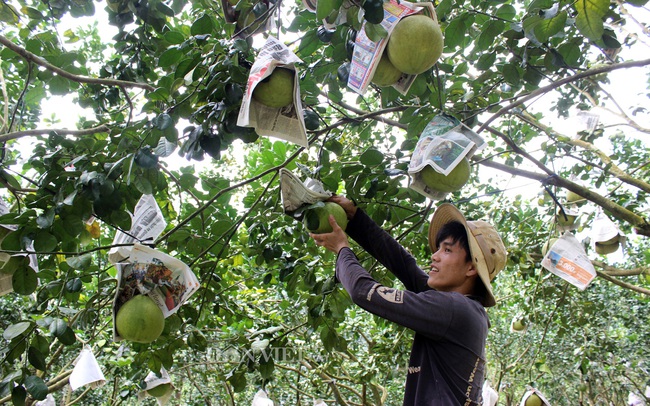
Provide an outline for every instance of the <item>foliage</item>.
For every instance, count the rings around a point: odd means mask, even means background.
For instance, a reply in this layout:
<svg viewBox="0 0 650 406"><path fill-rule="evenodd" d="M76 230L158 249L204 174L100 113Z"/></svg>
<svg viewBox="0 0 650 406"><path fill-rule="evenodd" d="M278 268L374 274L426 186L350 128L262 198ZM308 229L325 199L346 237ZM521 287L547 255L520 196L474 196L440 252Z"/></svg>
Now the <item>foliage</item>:
<svg viewBox="0 0 650 406"><path fill-rule="evenodd" d="M420 133L435 114L451 114L479 133L488 145L473 157L470 182L448 197L471 218L488 218L498 227L509 250L508 265L495 282L498 306L490 311L492 326L487 349L489 382L500 391L500 404L516 405L528 384L539 388L555 405L622 404L630 391L640 394L648 383L647 306L650 293L649 150L642 137L650 133L645 106L618 99L607 87L617 72L647 78L649 60L638 59L648 39L642 1L531 2L442 0L434 5L446 41L442 57L432 69L419 75L407 94L372 86L360 96L345 87L354 40L364 21L368 36L385 35L376 23L379 1L319 1L314 13L301 4L273 1L205 2L112 0L39 2L17 0L0 3L0 83L2 87L0 178L10 210L0 223L18 227L2 239L2 254L36 253L38 267L19 256L0 276L11 279L14 292L1 296L0 403L21 404L44 398L48 391L69 403L133 404L148 372L167 368L177 389L177 404L247 404L260 386L281 404L311 404L316 397L347 405L400 403L412 332L356 309L333 276L335 256L317 249L299 221L283 214L278 179L280 167L321 180L327 189L354 199L369 215L401 241L425 267L428 256L427 220L436 204L408 188L407 166ZM202 286L167 324L162 336L151 344L113 342L112 317L116 270L106 259L116 230L130 230L132 209L143 194L153 194L169 225L153 246L189 264ZM297 66L310 143L308 149L261 136L236 124L249 72L264 36L278 36L303 61ZM542 244L560 233L554 221L558 206L564 208L567 189L584 197L577 231L587 235L592 220L602 210L628 238L624 255L600 257L585 239L585 248L599 275L584 292L548 273L540 266ZM65 388L74 360L85 343L91 346L109 382L101 388L71 392ZM43 117L41 102L61 94L92 114L78 120L76 129L58 127L60 116ZM622 125L603 125L579 132L562 128L560 118L613 109ZM384 284L395 285L393 277L359 248L358 258ZM93 16L99 24L73 30L61 21ZM515 316L528 321L523 333L509 330ZM648 80L629 89L647 98ZM322 22L335 23L340 11L348 20L329 30ZM107 24L117 33L109 41L102 30ZM536 109L544 95L548 107Z"/></svg>

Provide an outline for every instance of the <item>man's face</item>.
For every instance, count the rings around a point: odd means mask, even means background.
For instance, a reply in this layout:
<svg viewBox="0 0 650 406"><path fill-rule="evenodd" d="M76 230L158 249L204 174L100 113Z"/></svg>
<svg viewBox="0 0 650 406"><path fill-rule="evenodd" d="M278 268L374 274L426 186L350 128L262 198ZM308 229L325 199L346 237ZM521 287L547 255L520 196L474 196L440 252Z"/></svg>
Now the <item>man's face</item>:
<svg viewBox="0 0 650 406"><path fill-rule="evenodd" d="M472 262L466 260L467 253L465 249L460 245L458 241L454 242L451 237L439 242L438 250L432 254L431 263L427 285L432 288L441 291L460 291L462 286L467 280L468 273L474 270Z"/></svg>

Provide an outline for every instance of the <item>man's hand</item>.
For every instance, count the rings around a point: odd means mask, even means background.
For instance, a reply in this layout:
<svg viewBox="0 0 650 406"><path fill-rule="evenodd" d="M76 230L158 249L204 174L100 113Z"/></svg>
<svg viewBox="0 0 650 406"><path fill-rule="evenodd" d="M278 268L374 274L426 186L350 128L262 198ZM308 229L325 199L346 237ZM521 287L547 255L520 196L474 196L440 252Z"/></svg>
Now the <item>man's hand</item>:
<svg viewBox="0 0 650 406"><path fill-rule="evenodd" d="M316 245L322 246L331 251L338 254L341 249L345 247L349 247L348 237L335 220L334 216L330 215L328 219L333 230L331 233L317 234L312 233L308 234L314 239Z"/></svg>
<svg viewBox="0 0 650 406"><path fill-rule="evenodd" d="M356 213L357 207L352 201L348 199L344 196L338 195L334 195L327 200L339 204L343 208L346 213L348 219L351 220Z"/></svg>

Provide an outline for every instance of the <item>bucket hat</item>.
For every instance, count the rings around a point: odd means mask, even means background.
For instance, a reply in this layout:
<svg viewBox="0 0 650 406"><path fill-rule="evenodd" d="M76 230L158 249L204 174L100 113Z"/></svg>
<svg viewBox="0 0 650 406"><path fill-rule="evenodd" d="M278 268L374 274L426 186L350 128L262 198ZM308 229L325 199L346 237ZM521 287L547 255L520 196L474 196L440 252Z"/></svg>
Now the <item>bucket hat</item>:
<svg viewBox="0 0 650 406"><path fill-rule="evenodd" d="M447 223L455 220L464 225L467 233L472 261L476 267L479 278L485 287L486 295L483 305L487 307L495 306L496 302L491 287L491 283L499 272L504 268L507 260L507 253L504 245L497 231L492 224L484 221L468 221L462 213L453 205L449 203L443 203L437 208L432 217L429 228L429 245L433 253L437 248L436 236L441 227Z"/></svg>

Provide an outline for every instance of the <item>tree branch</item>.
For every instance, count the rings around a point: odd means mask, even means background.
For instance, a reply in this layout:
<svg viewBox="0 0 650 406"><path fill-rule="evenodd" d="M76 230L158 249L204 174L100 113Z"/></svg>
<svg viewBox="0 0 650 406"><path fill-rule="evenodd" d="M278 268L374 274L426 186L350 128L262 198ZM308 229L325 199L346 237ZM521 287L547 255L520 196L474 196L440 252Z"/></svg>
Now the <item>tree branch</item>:
<svg viewBox="0 0 650 406"><path fill-rule="evenodd" d="M49 70L65 78L78 83L98 84L106 86L117 86L121 88L140 88L152 92L156 89L149 84L143 83L132 82L114 79L110 79L94 78L73 74L51 64L42 58L13 43L12 41L5 37L0 35L0 43L22 57L27 61L32 62Z"/></svg>
<svg viewBox="0 0 650 406"><path fill-rule="evenodd" d="M0 135L0 142L5 142L11 140L16 139L27 136L46 135L52 132L55 132L59 134L64 134L76 136L81 136L104 132L108 132L111 130L105 125L101 125L96 127L78 130L66 129L36 129L12 132Z"/></svg>
<svg viewBox="0 0 650 406"><path fill-rule="evenodd" d="M475 155L472 160L484 165L516 176L520 176L539 181L541 184L554 185L572 191L589 200L611 213L615 217L631 224L639 235L650 237L650 224L647 219L617 204L592 190L570 181L555 174L549 175L537 173L516 168L500 163L488 160L484 160L480 157Z"/></svg>
<svg viewBox="0 0 650 406"><path fill-rule="evenodd" d="M523 96L518 100L502 108L491 116L488 120L480 126L476 132L479 133L488 127L488 125L501 116L505 114L514 108L540 95L547 93L568 83L587 77L603 73L621 69L626 69L636 67L642 67L650 64L650 59L644 59L646 60L624 62L622 63L602 66L584 71L574 75L556 81L547 86L541 87Z"/></svg>
<svg viewBox="0 0 650 406"><path fill-rule="evenodd" d="M629 289L647 296L650 296L650 289L643 288L620 280L604 272L596 270L598 276L611 282L612 283L627 289Z"/></svg>

